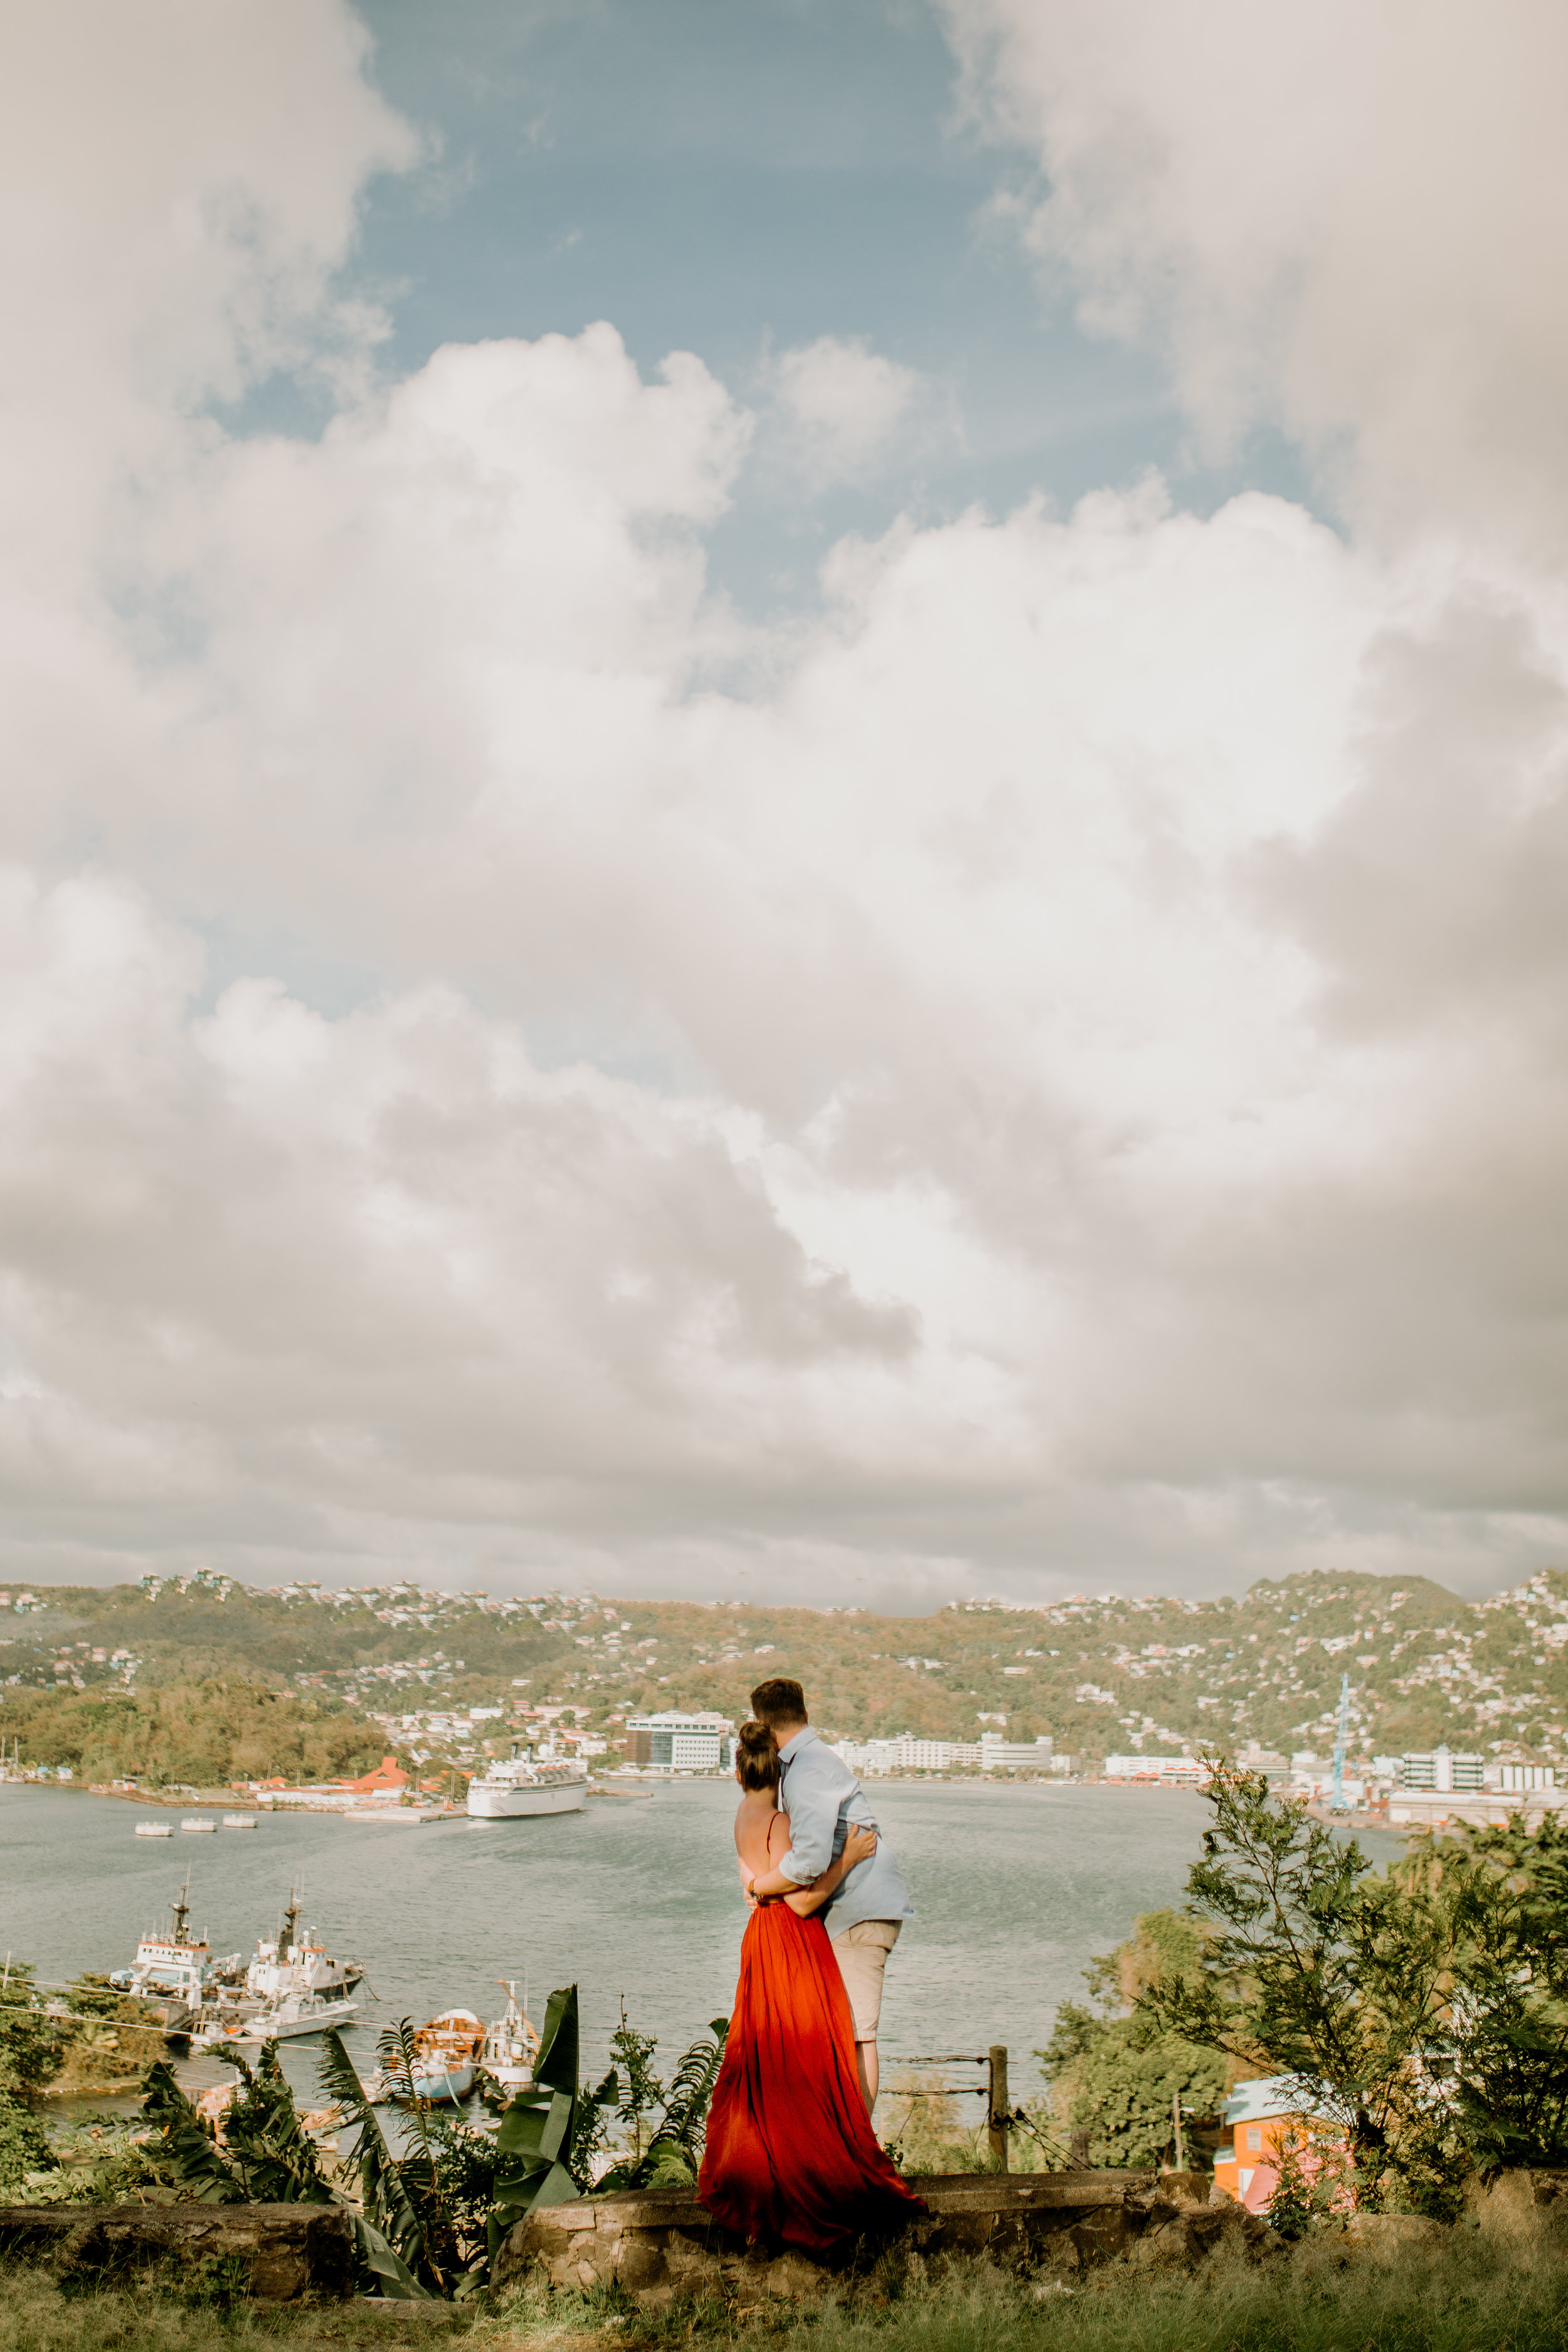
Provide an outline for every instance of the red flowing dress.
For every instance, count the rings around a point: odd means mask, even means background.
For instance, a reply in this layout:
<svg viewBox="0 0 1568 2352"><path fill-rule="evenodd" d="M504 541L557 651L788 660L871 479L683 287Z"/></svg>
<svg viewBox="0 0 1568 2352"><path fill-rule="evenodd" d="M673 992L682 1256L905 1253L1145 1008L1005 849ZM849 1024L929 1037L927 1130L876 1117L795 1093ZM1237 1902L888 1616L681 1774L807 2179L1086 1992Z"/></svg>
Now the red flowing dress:
<svg viewBox="0 0 1568 2352"><path fill-rule="evenodd" d="M735 2007L711 2105L698 2197L719 2223L742 2236L825 2253L861 2235L887 2231L925 2206L903 2182L872 2133L857 2076L851 2009L822 1916L801 1917L781 1901L756 1907L744 1933Z"/></svg>

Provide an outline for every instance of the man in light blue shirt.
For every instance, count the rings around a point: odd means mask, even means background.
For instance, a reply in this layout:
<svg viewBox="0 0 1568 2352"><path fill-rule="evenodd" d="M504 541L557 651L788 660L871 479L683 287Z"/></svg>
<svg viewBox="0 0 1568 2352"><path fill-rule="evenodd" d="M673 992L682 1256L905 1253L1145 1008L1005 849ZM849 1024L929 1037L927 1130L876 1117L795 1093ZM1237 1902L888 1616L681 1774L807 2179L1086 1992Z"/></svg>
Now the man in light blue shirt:
<svg viewBox="0 0 1568 2352"><path fill-rule="evenodd" d="M809 1726L802 1685L790 1678L773 1678L750 1695L754 1717L773 1730L781 1761L780 1809L789 1816L791 1845L775 1870L751 1880L747 1890L753 1898L786 1895L815 1881L844 1846L850 1822L876 1828L876 1820L858 1781L841 1759ZM878 2032L882 1980L887 1958L913 1907L893 1855L879 1832L876 1850L848 1872L822 1910L854 2016L857 2062L868 2116L874 2105L879 2086Z"/></svg>

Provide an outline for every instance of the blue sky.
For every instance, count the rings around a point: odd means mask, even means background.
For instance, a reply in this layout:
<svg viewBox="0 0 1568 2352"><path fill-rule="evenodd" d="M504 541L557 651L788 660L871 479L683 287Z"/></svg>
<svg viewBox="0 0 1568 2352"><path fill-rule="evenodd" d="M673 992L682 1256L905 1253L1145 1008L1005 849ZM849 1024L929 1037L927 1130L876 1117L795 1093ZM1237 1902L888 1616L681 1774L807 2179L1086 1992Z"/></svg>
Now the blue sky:
<svg viewBox="0 0 1568 2352"><path fill-rule="evenodd" d="M977 504L1000 513L1039 493L1059 507L1158 467L1180 504L1205 513L1241 486L1304 496L1302 471L1279 434L1254 429L1224 466L1201 463L1159 356L1079 331L1070 289L1047 280L1000 205L1037 185L1037 159L984 135L963 103L954 58L936 12L910 0L591 0L562 6L524 0L367 0L360 11L375 41L372 79L431 142L423 168L370 183L353 277L387 307L394 329L384 357L395 374L416 368L442 342L576 331L599 318L613 322L647 373L672 349L692 350L743 399L754 391L769 353L830 337L861 340L928 380L931 406L917 447L890 447L858 478L802 502L798 482L753 465L709 545L711 577L751 608L808 597L817 561L843 530L879 533L900 513L929 522ZM304 422L293 384L275 386L255 413Z"/></svg>

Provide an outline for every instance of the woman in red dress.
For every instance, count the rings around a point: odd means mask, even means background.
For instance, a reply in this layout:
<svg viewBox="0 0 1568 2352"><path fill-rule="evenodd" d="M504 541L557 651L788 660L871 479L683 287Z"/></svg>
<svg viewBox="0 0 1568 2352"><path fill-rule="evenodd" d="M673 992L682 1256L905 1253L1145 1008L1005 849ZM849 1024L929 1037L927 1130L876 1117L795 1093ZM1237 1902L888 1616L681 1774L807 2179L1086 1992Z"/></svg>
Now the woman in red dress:
<svg viewBox="0 0 1568 2352"><path fill-rule="evenodd" d="M896 2226L924 2205L905 2186L872 2133L858 2082L849 2002L820 1910L847 1870L875 1849L875 1832L856 1827L828 1872L797 1894L756 1904L743 1938L737 1995L711 2109L698 2196L717 2221L750 2240L783 2242L818 2253ZM773 1870L790 1845L788 1817L778 1811L779 1763L773 1735L764 1725L748 1722L740 1735L736 1769L742 1794L734 1829L742 1884Z"/></svg>

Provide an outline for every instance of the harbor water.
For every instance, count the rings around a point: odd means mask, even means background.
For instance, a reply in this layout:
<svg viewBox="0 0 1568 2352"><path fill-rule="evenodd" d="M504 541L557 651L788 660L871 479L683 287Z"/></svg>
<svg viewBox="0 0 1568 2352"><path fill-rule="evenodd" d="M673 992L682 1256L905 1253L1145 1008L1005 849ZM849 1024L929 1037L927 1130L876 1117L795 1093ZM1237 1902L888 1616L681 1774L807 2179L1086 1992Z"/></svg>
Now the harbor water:
<svg viewBox="0 0 1568 2352"><path fill-rule="evenodd" d="M215 1952L252 1954L258 1935L273 1931L291 1885L334 1956L357 1958L367 1970L347 2044L363 2076L374 2066L375 2034L388 2022L461 2006L490 2019L505 2005L498 1979L516 1979L537 2024L552 1987L579 1983L586 2070L603 2071L619 2013L658 2039L661 2067L731 2000L745 1913L732 1857L732 1784L694 1780L654 1785L646 1798L595 1797L581 1812L514 1821L454 1821L421 1827L352 1822L334 1815L262 1814L255 1833L140 1840L133 1803L32 1785L0 1784L0 1947L33 1962L45 1981L127 1965L142 1933L163 1926L188 1868L192 1930L208 1932ZM1127 1936L1138 1913L1179 1902L1210 1809L1192 1791L1097 1785L930 1783L870 1783L877 1816L896 1850L917 1909L888 1969L882 2027L884 2074L906 2058L1009 2045L1014 2087L1027 2095L1039 2086L1035 2059L1061 2000L1081 1996L1083 1967ZM314 2043L285 2044L284 2063L297 2089L315 2096Z"/></svg>

